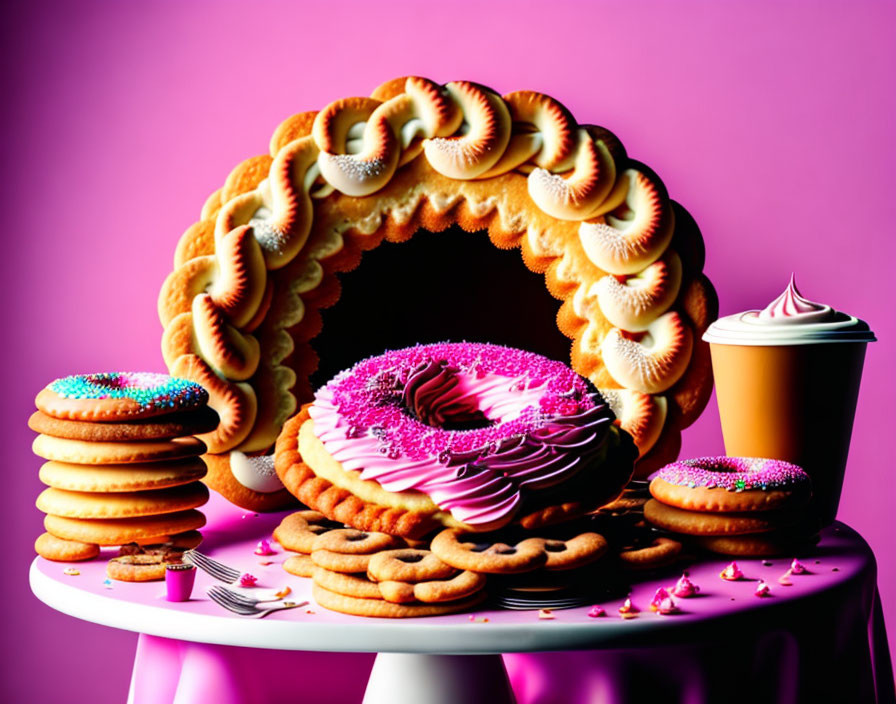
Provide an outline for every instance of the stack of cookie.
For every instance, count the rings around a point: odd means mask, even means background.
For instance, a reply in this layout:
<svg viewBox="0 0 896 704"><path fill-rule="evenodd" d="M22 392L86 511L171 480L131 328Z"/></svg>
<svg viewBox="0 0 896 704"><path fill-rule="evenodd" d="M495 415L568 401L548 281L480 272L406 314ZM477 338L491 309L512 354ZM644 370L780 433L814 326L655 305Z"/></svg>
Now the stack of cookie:
<svg viewBox="0 0 896 704"><path fill-rule="evenodd" d="M801 468L789 463L772 459L725 457L706 457L679 461L665 466L656 473L650 485L652 499L644 505L644 517L654 526L670 533L691 537L700 546L709 551L732 556L759 557L788 554L802 546L817 529L805 515L804 508L811 494L809 477Z"/></svg>
<svg viewBox="0 0 896 704"><path fill-rule="evenodd" d="M37 498L37 507L46 514L44 522L46 532L37 539L34 549L44 558L60 561L88 560L98 555L102 546L166 544L178 548L195 547L202 539L197 530L205 524L204 515L195 509L208 501L208 489L199 481L207 472L200 456L206 446L192 435L212 430L218 424L218 415L207 406L208 393L193 382L160 374L140 373L110 373L66 377L50 383L36 398L37 411L29 418L29 427L39 433L33 444L34 453L48 461L40 468L40 480L49 487Z"/></svg>
<svg viewBox="0 0 896 704"><path fill-rule="evenodd" d="M493 578L495 604L509 608L562 608L581 605L594 597L593 566L607 551L607 541L594 532L575 532L568 540L527 537L511 545L449 529L437 534L429 544L382 533L343 528L316 511L301 511L286 517L274 532L274 537L285 550L295 552L283 565L288 573L313 579L313 597L325 608L355 615L394 618L447 614L469 609L485 600L486 579ZM588 583L588 598L575 589Z"/></svg>

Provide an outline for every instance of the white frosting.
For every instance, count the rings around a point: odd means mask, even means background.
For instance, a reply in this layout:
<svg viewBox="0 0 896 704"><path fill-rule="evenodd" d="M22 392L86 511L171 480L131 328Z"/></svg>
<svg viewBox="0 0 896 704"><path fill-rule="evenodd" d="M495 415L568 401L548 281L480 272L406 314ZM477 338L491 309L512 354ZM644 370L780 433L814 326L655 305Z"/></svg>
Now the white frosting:
<svg viewBox="0 0 896 704"><path fill-rule="evenodd" d="M702 340L716 344L763 346L818 344L836 342L870 342L876 339L866 322L836 310L830 306L810 301L800 296L792 277L787 289L763 310L753 310L724 317L714 322L703 335Z"/></svg>
<svg viewBox="0 0 896 704"><path fill-rule="evenodd" d="M274 469L274 457L269 455L263 456L248 456L241 452L233 451L230 455L230 465L232 474L240 484L253 491L260 493L272 493L284 488Z"/></svg>

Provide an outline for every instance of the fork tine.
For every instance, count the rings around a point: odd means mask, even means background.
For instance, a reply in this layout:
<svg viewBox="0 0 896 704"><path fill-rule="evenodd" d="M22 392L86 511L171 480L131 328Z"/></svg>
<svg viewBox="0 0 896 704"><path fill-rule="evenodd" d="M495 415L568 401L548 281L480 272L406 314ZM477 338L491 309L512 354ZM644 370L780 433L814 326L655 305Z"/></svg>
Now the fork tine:
<svg viewBox="0 0 896 704"><path fill-rule="evenodd" d="M230 603L239 606L255 608L256 604L249 601L242 600L235 596L233 593L226 589L221 587L212 587L208 592L210 596L213 590L217 598Z"/></svg>
<svg viewBox="0 0 896 704"><path fill-rule="evenodd" d="M237 603L244 604L250 606L254 606L262 602L261 600L235 591L226 587L215 587L216 589L220 589L227 593L227 596Z"/></svg>
<svg viewBox="0 0 896 704"><path fill-rule="evenodd" d="M257 613L257 609L249 607L240 606L228 602L222 599L222 597L217 593L212 593L210 590L209 596L215 603L227 610L240 615L251 615Z"/></svg>
<svg viewBox="0 0 896 704"><path fill-rule="evenodd" d="M238 579L241 573L237 570L215 560L195 550L189 550L184 553L184 558L189 562L219 580L232 583Z"/></svg>

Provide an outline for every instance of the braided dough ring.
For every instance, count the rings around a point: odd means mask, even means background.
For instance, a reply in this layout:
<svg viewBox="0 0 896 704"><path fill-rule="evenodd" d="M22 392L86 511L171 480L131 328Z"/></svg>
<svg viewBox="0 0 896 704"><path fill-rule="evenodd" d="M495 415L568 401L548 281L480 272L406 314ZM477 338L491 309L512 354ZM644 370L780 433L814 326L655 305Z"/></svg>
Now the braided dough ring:
<svg viewBox="0 0 896 704"><path fill-rule="evenodd" d="M337 572L346 573L366 573L372 555L378 552L404 546L401 538L378 532L365 532L352 529L336 529L319 535L312 544L311 558L315 565Z"/></svg>
<svg viewBox="0 0 896 704"><path fill-rule="evenodd" d="M187 229L177 247L175 267L159 293L159 316L165 329L164 356L169 369L205 385L222 420L218 429L202 437L212 453L266 451L289 416L310 395L307 379L317 363L308 342L320 329L319 309L339 298L333 275L356 266L363 251L385 240L404 241L420 228L439 231L455 223L470 231L485 230L499 248L519 247L526 267L545 276L549 292L564 302L556 323L572 340L572 366L600 388L634 391L670 403L659 430L640 435L637 445L643 457L656 445L674 446L677 435L705 407L711 387L708 355L698 338L704 322L687 298L697 280L704 282L697 295L712 303L715 294L701 273L704 255L699 231L685 211L670 200L660 179L646 166L630 159L618 139L605 129L576 123L569 111L550 97L526 91L501 96L484 86L461 81L442 86L421 77L404 77L381 84L371 98L338 100L321 110L291 116L274 131L269 154L249 158L234 169L223 187L207 198L197 223ZM625 345L627 334L663 338L661 347ZM643 424L634 416L631 428Z"/></svg>

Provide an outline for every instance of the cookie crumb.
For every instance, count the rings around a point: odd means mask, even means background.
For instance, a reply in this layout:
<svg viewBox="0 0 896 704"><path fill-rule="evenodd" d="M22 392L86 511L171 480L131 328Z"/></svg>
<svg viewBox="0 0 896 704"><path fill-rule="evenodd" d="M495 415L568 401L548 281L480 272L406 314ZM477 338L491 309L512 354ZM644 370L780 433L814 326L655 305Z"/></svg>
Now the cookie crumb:
<svg viewBox="0 0 896 704"><path fill-rule="evenodd" d="M81 574L79 570L75 568L71 567L63 569L63 574L67 575L68 576L78 576Z"/></svg>

